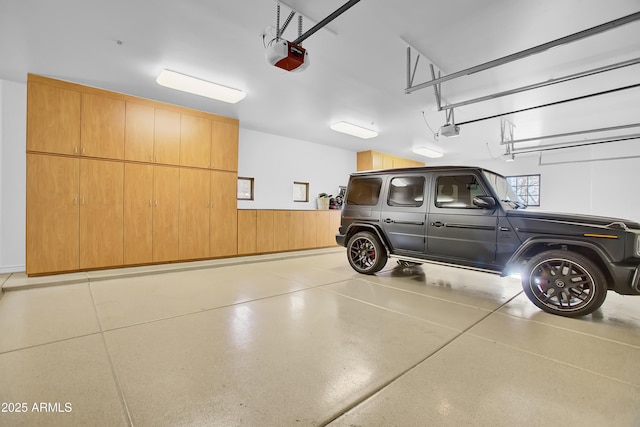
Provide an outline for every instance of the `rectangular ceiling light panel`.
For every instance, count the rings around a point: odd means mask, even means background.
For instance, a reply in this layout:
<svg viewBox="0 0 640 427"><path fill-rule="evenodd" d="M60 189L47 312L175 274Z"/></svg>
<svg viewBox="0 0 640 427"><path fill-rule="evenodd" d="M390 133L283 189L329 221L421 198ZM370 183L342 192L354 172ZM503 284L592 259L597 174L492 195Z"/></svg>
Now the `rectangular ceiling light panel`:
<svg viewBox="0 0 640 427"><path fill-rule="evenodd" d="M413 152L420 155L430 158L439 158L443 157L443 153L435 150L424 147L413 148Z"/></svg>
<svg viewBox="0 0 640 427"><path fill-rule="evenodd" d="M165 69L159 75L156 80L157 83L163 86L182 91L229 103L236 103L245 98L246 94L242 91L224 86Z"/></svg>
<svg viewBox="0 0 640 427"><path fill-rule="evenodd" d="M347 122L341 121L342 122L337 122L330 125L331 129L354 136L364 139L372 138L378 136L378 132L355 125Z"/></svg>

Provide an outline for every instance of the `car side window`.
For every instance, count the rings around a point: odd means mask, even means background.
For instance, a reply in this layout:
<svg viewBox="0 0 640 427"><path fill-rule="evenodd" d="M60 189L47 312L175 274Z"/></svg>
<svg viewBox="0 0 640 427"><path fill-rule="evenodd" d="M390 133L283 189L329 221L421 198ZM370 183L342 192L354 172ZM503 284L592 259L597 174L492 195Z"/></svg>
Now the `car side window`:
<svg viewBox="0 0 640 427"><path fill-rule="evenodd" d="M484 191L474 175L450 175L437 177L436 186L436 196L435 203L436 207L445 208L476 208L473 203L474 196L484 195Z"/></svg>
<svg viewBox="0 0 640 427"><path fill-rule="evenodd" d="M382 180L379 178L353 178L349 184L349 190L347 196L347 204L354 205L374 206L378 204L379 197L382 184Z"/></svg>
<svg viewBox="0 0 640 427"><path fill-rule="evenodd" d="M389 206L412 207L417 207L422 206L424 199L424 192L425 178L422 176L407 176L403 177L393 177L390 182L387 202Z"/></svg>

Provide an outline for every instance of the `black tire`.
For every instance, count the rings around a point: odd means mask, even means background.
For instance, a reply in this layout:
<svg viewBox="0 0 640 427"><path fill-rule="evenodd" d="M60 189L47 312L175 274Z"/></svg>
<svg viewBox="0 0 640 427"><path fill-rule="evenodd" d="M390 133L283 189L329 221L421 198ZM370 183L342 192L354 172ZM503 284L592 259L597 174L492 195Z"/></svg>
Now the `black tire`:
<svg viewBox="0 0 640 427"><path fill-rule="evenodd" d="M355 271L364 274L373 274L381 270L386 264L388 256L385 249L379 239L374 233L366 231L362 231L353 235L349 240L347 246L347 256L350 264Z"/></svg>
<svg viewBox="0 0 640 427"><path fill-rule="evenodd" d="M551 250L539 254L531 258L528 262L522 277L523 290L532 303L546 312L567 317L577 317L586 315L594 312L603 304L607 294L607 281L601 270L589 259L579 254L565 250Z"/></svg>

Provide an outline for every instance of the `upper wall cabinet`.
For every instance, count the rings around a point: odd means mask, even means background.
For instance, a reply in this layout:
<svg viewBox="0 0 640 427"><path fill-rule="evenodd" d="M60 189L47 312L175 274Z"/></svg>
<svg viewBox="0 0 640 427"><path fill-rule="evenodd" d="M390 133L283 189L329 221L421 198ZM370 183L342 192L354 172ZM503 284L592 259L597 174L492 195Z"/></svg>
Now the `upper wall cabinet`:
<svg viewBox="0 0 640 427"><path fill-rule="evenodd" d="M28 81L27 108L27 150L73 155L79 153L80 145L80 121L81 95L79 91L53 86L38 82Z"/></svg>
<svg viewBox="0 0 640 427"><path fill-rule="evenodd" d="M124 159L125 112L125 104L123 100L91 93L82 93L81 129L81 155L85 156L115 159Z"/></svg>
<svg viewBox="0 0 640 427"><path fill-rule="evenodd" d="M154 152L153 157L154 162L163 164L180 165L180 152L181 114L176 111L171 111L159 108L155 108Z"/></svg>
<svg viewBox="0 0 640 427"><path fill-rule="evenodd" d="M126 102L125 123L125 160L144 162L153 162L154 144L155 109L151 106L130 102Z"/></svg>
<svg viewBox="0 0 640 427"><path fill-rule="evenodd" d="M238 168L238 150L239 128L237 121L224 121L212 120L212 127L211 162L211 168L237 172Z"/></svg>
<svg viewBox="0 0 640 427"><path fill-rule="evenodd" d="M180 158L180 165L203 168L210 168L211 150L211 120L203 117L182 113L181 118Z"/></svg>
<svg viewBox="0 0 640 427"><path fill-rule="evenodd" d="M357 171L385 169L408 167L424 166L424 163L391 155L373 150L367 150L369 151L357 152Z"/></svg>

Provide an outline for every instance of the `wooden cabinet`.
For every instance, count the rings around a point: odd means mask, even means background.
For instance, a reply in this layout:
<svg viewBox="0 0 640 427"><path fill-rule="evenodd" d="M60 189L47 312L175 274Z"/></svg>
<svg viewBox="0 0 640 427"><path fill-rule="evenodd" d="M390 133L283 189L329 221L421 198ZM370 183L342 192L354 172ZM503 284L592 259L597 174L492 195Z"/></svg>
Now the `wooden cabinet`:
<svg viewBox="0 0 640 427"><path fill-rule="evenodd" d="M222 121L214 120L212 123L211 156L211 168L215 169L233 171L238 171L238 142L239 126L237 121Z"/></svg>
<svg viewBox="0 0 640 427"><path fill-rule="evenodd" d="M290 211L278 210L273 212L274 217L273 226L274 233L273 236L273 247L274 251L286 251L290 249Z"/></svg>
<svg viewBox="0 0 640 427"><path fill-rule="evenodd" d="M257 214L256 210L240 210L237 212L238 220L238 254L242 255L251 254L255 254L257 251L257 239L256 241L257 233L256 234L257 226Z"/></svg>
<svg viewBox="0 0 640 427"><path fill-rule="evenodd" d="M260 210L257 212L256 249L258 253L269 253L275 251L276 232L275 229L275 211L269 210Z"/></svg>
<svg viewBox="0 0 640 427"><path fill-rule="evenodd" d="M180 173L180 200L179 215L180 219L179 238L179 258L183 260L201 259L209 257L210 229L210 171L201 169L181 168Z"/></svg>
<svg viewBox="0 0 640 427"><path fill-rule="evenodd" d="M80 269L88 269L123 265L123 203L124 181L124 164L120 162L86 159L80 159L80 219L79 223L80 237Z"/></svg>
<svg viewBox="0 0 640 427"><path fill-rule="evenodd" d="M27 154L26 233L26 274L49 272L60 272L78 270L79 263L79 159L37 154Z"/></svg>
<svg viewBox="0 0 640 427"><path fill-rule="evenodd" d="M152 165L129 163L125 164L124 177L124 264L130 265L148 263L152 262L153 236L153 209L152 205L154 170Z"/></svg>
<svg viewBox="0 0 640 427"><path fill-rule="evenodd" d="M237 217L237 174L233 172L229 172L211 171L211 191L210 238L210 257L216 257L236 255L238 250L237 245L238 240L237 235L238 230Z"/></svg>
<svg viewBox="0 0 640 427"><path fill-rule="evenodd" d="M209 168L211 161L211 120L206 118L183 113L181 116L180 161L181 166L187 166L203 168Z"/></svg>
<svg viewBox="0 0 640 427"><path fill-rule="evenodd" d="M157 165L153 167L154 171L153 188L153 249L152 258L152 262L166 262L180 259L179 254L179 227L180 223L179 219L180 207L180 169L176 167L164 166Z"/></svg>
<svg viewBox="0 0 640 427"><path fill-rule="evenodd" d="M330 228L329 239L327 242L328 246L336 246L337 244L335 236L338 234L341 222L341 210L330 210Z"/></svg>
<svg viewBox="0 0 640 427"><path fill-rule="evenodd" d="M152 162L154 151L154 138L155 116L154 108L149 106L132 102L126 102L125 119L125 152L124 159L129 160L143 162Z"/></svg>
<svg viewBox="0 0 640 427"><path fill-rule="evenodd" d="M385 169L408 167L424 166L424 163L372 150L360 152L357 153L357 171Z"/></svg>
<svg viewBox="0 0 640 427"><path fill-rule="evenodd" d="M305 216L305 211L290 211L289 220L289 249L294 250L303 249L305 246L304 224Z"/></svg>
<svg viewBox="0 0 640 427"><path fill-rule="evenodd" d="M27 95L27 274L31 275L92 269L106 267L177 261L236 255L238 251L237 202L238 120L38 76L28 75Z"/></svg>
<svg viewBox="0 0 640 427"><path fill-rule="evenodd" d="M176 165L180 165L180 150L181 116L179 112L166 110L161 108L155 108L154 143L153 161L157 163Z"/></svg>
<svg viewBox="0 0 640 427"><path fill-rule="evenodd" d="M32 151L66 154L78 154L80 145L80 121L81 95L79 91L54 86L34 81L29 81L27 95L27 150Z"/></svg>
<svg viewBox="0 0 640 427"><path fill-rule="evenodd" d="M125 109L125 101L94 93L82 93L81 122L81 155L86 156L113 159L124 159Z"/></svg>
<svg viewBox="0 0 640 427"><path fill-rule="evenodd" d="M311 248L318 247L318 211L304 211L303 216L303 248Z"/></svg>

